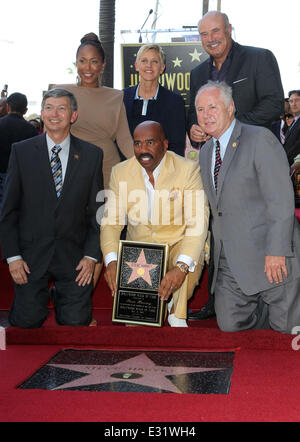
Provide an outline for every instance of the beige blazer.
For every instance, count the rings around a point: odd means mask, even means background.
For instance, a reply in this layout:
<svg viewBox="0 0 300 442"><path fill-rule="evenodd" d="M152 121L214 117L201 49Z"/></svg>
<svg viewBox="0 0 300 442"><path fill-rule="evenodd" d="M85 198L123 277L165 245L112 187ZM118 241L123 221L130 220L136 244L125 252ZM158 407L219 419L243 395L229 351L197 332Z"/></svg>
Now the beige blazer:
<svg viewBox="0 0 300 442"><path fill-rule="evenodd" d="M113 167L110 179L108 198L101 224L101 246L104 256L111 252L118 253L120 234L127 220L127 240L147 242L166 243L172 246L180 242L179 253L190 256L196 264L202 259L208 229L209 209L201 178L199 165L172 152L167 151L164 162L155 186L154 208L151 222L148 218L148 210L146 190L143 177L142 168L138 161L134 157Z"/></svg>

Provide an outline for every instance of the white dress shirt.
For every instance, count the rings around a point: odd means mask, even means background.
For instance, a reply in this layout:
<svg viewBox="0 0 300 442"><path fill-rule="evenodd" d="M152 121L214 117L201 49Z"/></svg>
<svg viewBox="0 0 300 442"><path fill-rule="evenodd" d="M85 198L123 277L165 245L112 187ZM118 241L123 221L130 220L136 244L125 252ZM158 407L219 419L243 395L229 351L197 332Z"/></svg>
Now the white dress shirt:
<svg viewBox="0 0 300 442"><path fill-rule="evenodd" d="M148 219L152 222L153 215L154 199L155 193L155 189L150 182L149 176L144 168L142 168L142 172L146 190L147 199L148 215ZM189 267L189 272L193 272L195 268L195 264L194 260L190 257L186 255L180 254L177 259L177 262L182 262L186 263ZM162 168L165 161L165 155L160 163L153 172L154 184L157 180ZM113 252L109 252L104 258L106 267L111 261L117 261L117 253Z"/></svg>
<svg viewBox="0 0 300 442"><path fill-rule="evenodd" d="M233 130L235 126L236 121L235 118L227 130L222 134L218 140L219 140L220 146L220 152L222 163L224 158L224 157L229 140L232 134ZM212 152L212 156L211 171L213 183L214 183L214 178L215 158L215 147L217 139L213 137L214 145Z"/></svg>

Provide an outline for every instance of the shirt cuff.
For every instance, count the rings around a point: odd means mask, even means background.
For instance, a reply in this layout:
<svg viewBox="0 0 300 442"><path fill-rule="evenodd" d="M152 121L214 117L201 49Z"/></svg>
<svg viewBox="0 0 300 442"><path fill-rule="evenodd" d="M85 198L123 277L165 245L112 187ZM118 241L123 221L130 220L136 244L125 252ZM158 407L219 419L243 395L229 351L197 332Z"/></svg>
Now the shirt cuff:
<svg viewBox="0 0 300 442"><path fill-rule="evenodd" d="M111 252L107 254L104 259L105 263L106 268L107 267L109 263L113 261L117 261L118 257L117 259L117 253L115 252Z"/></svg>
<svg viewBox="0 0 300 442"><path fill-rule="evenodd" d="M98 262L98 260L94 258L89 256L85 256L85 258L88 258L92 260L96 263Z"/></svg>
<svg viewBox="0 0 300 442"><path fill-rule="evenodd" d="M177 259L177 262L182 262L188 265L189 267L189 272L194 272L196 264L192 258L186 255L182 254L180 254Z"/></svg>
<svg viewBox="0 0 300 442"><path fill-rule="evenodd" d="M19 256L15 256L13 257L7 258L7 263L9 264L14 261L18 260L22 260L23 259L22 256L18 255Z"/></svg>

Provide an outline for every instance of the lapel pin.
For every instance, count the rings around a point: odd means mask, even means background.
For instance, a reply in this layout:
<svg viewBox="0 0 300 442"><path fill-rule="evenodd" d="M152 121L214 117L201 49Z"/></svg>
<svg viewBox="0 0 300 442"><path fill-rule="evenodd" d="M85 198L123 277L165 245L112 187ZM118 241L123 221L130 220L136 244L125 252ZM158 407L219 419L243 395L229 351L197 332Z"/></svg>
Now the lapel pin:
<svg viewBox="0 0 300 442"><path fill-rule="evenodd" d="M78 160L79 159L79 155L78 154L74 154L74 159Z"/></svg>
<svg viewBox="0 0 300 442"><path fill-rule="evenodd" d="M235 142L233 142L232 145L232 147L236 148L237 147L237 143Z"/></svg>

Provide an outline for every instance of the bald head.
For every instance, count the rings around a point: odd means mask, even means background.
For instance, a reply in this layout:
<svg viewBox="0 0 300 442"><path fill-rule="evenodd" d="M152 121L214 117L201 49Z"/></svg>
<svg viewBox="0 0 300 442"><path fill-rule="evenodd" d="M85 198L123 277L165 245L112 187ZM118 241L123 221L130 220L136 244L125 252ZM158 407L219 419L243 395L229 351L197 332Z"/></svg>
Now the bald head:
<svg viewBox="0 0 300 442"><path fill-rule="evenodd" d="M219 20L219 21L224 23L225 27L225 28L228 32L230 24L228 16L224 13L217 11L209 11L199 20L198 25L198 29L200 25L200 24L206 20Z"/></svg>
<svg viewBox="0 0 300 442"><path fill-rule="evenodd" d="M141 123L137 126L136 127L133 136L134 137L136 129L137 130L150 130L157 133L158 136L163 138L164 140L165 136L165 133L162 126L159 122L148 120Z"/></svg>

